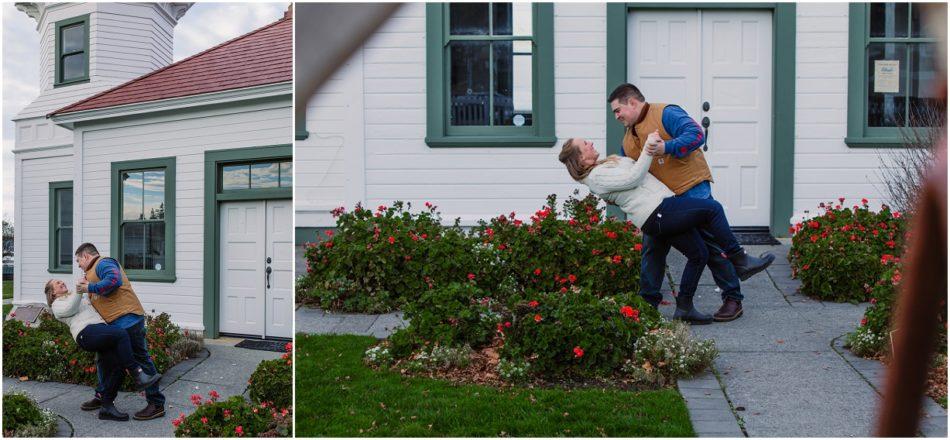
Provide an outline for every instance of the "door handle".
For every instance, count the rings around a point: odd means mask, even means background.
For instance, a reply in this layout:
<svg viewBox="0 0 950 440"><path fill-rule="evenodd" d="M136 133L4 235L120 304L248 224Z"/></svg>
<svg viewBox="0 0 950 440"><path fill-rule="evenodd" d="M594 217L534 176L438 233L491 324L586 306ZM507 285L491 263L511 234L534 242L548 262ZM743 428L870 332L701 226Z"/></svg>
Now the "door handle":
<svg viewBox="0 0 950 440"><path fill-rule="evenodd" d="M708 151L708 145L709 131L710 119L704 116L702 120L702 125L704 129L704 136L703 151ZM704 103L704 109L708 107L708 103Z"/></svg>
<svg viewBox="0 0 950 440"><path fill-rule="evenodd" d="M266 288L270 290L270 275L272 271L272 268L268 265L265 270L265 276Z"/></svg>

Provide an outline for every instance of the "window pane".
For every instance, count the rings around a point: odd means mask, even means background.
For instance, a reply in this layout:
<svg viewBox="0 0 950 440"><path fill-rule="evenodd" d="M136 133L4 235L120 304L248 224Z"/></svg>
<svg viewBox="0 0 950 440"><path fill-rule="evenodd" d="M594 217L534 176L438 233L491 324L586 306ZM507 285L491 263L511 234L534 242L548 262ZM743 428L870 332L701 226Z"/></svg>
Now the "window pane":
<svg viewBox="0 0 950 440"><path fill-rule="evenodd" d="M489 125L489 96L489 42L462 41L451 42L450 49L450 85L451 109L450 124L458 126L466 125L470 126Z"/></svg>
<svg viewBox="0 0 950 440"><path fill-rule="evenodd" d="M72 250L72 227L62 228L58 231L57 243L59 248L57 251L57 262L59 265L69 267L72 263L72 259L73 255Z"/></svg>
<svg viewBox="0 0 950 440"><path fill-rule="evenodd" d="M138 172L122 172L122 179L123 220L139 220L144 219L143 202L144 173L140 171Z"/></svg>
<svg viewBox="0 0 950 440"><path fill-rule="evenodd" d="M489 32L488 8L488 3L465 3L449 5L450 15L449 26L451 35L487 35Z"/></svg>
<svg viewBox="0 0 950 440"><path fill-rule="evenodd" d="M63 66L62 75L62 81L67 81L79 78L85 76L85 58L83 53L77 53L79 54L70 55L63 57L62 62Z"/></svg>
<svg viewBox="0 0 950 440"><path fill-rule="evenodd" d="M144 231L146 223L127 223L122 225L122 266L126 269L145 269L144 252L145 244L144 235Z"/></svg>
<svg viewBox="0 0 950 440"><path fill-rule="evenodd" d="M908 37L908 19L909 5L906 3L870 3L870 37Z"/></svg>
<svg viewBox="0 0 950 440"><path fill-rule="evenodd" d="M931 37L936 38L940 35L939 30L932 28L932 25L939 21L930 21L926 17L937 16L941 16L946 17L947 13L947 5L944 3L935 3L919 4L920 3L911 5L911 37Z"/></svg>
<svg viewBox="0 0 950 440"><path fill-rule="evenodd" d="M149 222L143 224L144 242L143 257L144 261L143 268L149 270L162 270L165 266L165 226L164 222Z"/></svg>
<svg viewBox="0 0 950 440"><path fill-rule="evenodd" d="M904 126L906 104L906 85L905 81L907 68L906 57L906 45L901 43L870 43L867 50L868 104L867 122L869 127L887 127Z"/></svg>
<svg viewBox="0 0 950 440"><path fill-rule="evenodd" d="M62 189L56 191L57 202L56 202L59 209L57 214L58 220L58 226L63 227L71 227L73 223L73 210L72 189Z"/></svg>
<svg viewBox="0 0 950 440"><path fill-rule="evenodd" d="M493 25L492 23L494 35L507 35L528 36L532 36L532 5L529 3L492 3Z"/></svg>
<svg viewBox="0 0 950 440"><path fill-rule="evenodd" d="M154 220L160 220L165 218L165 171L163 170L144 171L144 215L145 219Z"/></svg>
<svg viewBox="0 0 950 440"><path fill-rule="evenodd" d="M533 121L532 102L532 58L530 41L493 42L495 70L494 71L495 92L494 105L494 124L510 126L531 126Z"/></svg>
<svg viewBox="0 0 950 440"><path fill-rule="evenodd" d="M250 184L251 188L275 188L279 186L279 163L259 163L250 165L251 182Z"/></svg>
<svg viewBox="0 0 950 440"><path fill-rule="evenodd" d="M280 163L280 187L288 188L292 188L292 184L293 172L292 162L289 161Z"/></svg>
<svg viewBox="0 0 950 440"><path fill-rule="evenodd" d="M85 44L84 25L82 22L71 26L61 28L61 33L62 39L61 43L62 47L62 53L68 53L83 50Z"/></svg>
<svg viewBox="0 0 950 440"><path fill-rule="evenodd" d="M224 190L245 189L250 188L249 177L249 165L243 164L245 165L234 165L224 166L222 173L222 187Z"/></svg>
<svg viewBox="0 0 950 440"><path fill-rule="evenodd" d="M941 109L946 108L946 103L939 100L940 78L937 71L937 43L912 45L910 49L910 84L909 97L911 114L908 123L912 126L930 126L939 125L939 121L944 119Z"/></svg>

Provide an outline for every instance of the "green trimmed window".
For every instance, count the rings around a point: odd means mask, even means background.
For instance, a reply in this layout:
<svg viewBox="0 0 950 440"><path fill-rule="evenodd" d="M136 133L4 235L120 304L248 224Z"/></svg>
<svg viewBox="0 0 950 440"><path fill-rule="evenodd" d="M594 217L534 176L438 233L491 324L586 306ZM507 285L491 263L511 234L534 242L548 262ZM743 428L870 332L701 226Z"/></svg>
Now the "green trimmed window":
<svg viewBox="0 0 950 440"><path fill-rule="evenodd" d="M522 3L429 3L427 7L427 145L434 147L484 147L488 146L549 147L555 143L554 120L553 5Z"/></svg>
<svg viewBox="0 0 950 440"><path fill-rule="evenodd" d="M221 184L224 191L257 189L278 188L292 188L292 180L293 174L292 161L275 161L229 164L221 166Z"/></svg>
<svg viewBox="0 0 950 440"><path fill-rule="evenodd" d="M71 273L73 258L72 238L73 226L73 183L69 181L49 182L49 266L48 271L52 273Z"/></svg>
<svg viewBox="0 0 950 440"><path fill-rule="evenodd" d="M131 280L174 282L175 276L175 158L163 158L112 163L112 256L120 262Z"/></svg>
<svg viewBox="0 0 950 440"><path fill-rule="evenodd" d="M928 28L925 17L930 13L946 13L946 4L894 3L851 3L850 8L848 102L848 135L845 141L850 147L886 147L901 146L908 130L920 130L933 124L934 110L946 108L946 97L937 95L936 81L940 80L937 69L939 47L936 30Z"/></svg>
<svg viewBox="0 0 950 440"><path fill-rule="evenodd" d="M89 14L56 22L55 27L55 72L54 85L59 86L89 81Z"/></svg>

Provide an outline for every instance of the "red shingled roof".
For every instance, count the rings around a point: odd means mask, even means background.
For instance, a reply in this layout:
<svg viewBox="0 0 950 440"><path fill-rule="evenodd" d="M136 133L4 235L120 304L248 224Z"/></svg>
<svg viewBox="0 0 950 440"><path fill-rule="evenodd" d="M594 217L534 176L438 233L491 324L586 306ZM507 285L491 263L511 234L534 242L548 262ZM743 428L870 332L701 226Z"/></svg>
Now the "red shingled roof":
<svg viewBox="0 0 950 440"><path fill-rule="evenodd" d="M292 16L288 13L280 20L241 36L223 43L180 61L55 111L51 115L202 94L269 84L292 81L293 69L293 31Z"/></svg>

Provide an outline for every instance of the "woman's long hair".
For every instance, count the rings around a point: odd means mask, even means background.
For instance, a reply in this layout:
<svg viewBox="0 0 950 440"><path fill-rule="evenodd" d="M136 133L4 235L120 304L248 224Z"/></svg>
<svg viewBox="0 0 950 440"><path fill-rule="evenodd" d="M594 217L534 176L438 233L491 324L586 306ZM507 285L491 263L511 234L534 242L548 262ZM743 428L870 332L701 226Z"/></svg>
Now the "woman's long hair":
<svg viewBox="0 0 950 440"><path fill-rule="evenodd" d="M591 170L595 167L609 161L616 161L617 157L612 155L598 161L594 164L586 167L582 162L581 153L581 149L573 143L574 138L569 138L563 143L561 151L559 155L559 159L566 167L572 178L576 181L580 181L587 177Z"/></svg>
<svg viewBox="0 0 950 440"><path fill-rule="evenodd" d="M54 288L53 284L55 280L51 279L47 281L44 287L44 291L46 298L47 305L51 307L52 303L56 298L54 292Z"/></svg>

